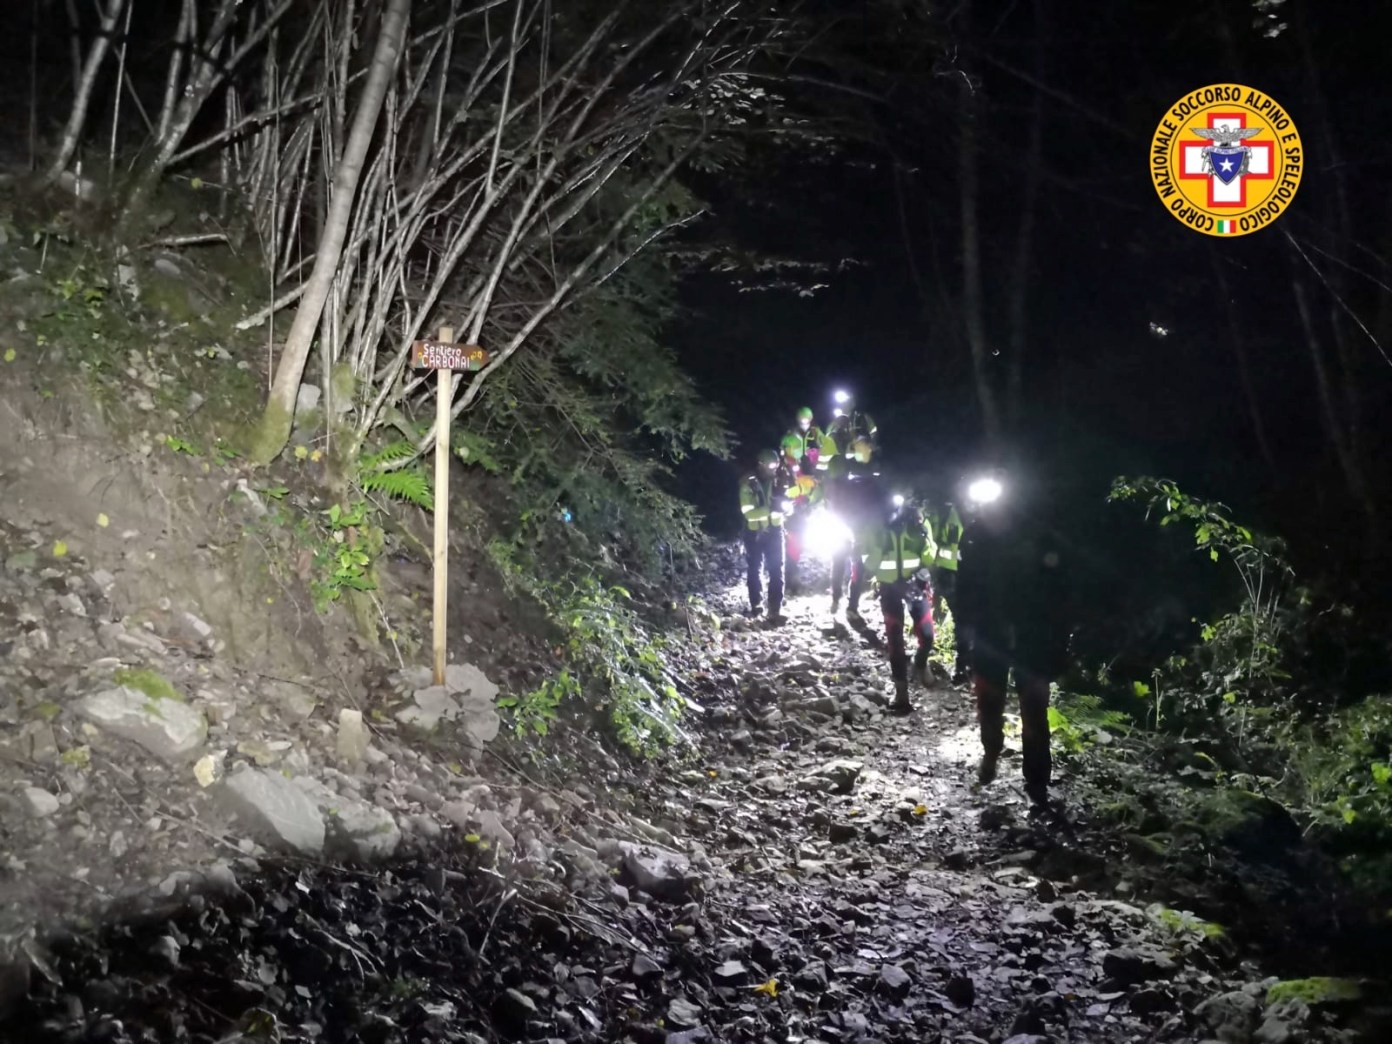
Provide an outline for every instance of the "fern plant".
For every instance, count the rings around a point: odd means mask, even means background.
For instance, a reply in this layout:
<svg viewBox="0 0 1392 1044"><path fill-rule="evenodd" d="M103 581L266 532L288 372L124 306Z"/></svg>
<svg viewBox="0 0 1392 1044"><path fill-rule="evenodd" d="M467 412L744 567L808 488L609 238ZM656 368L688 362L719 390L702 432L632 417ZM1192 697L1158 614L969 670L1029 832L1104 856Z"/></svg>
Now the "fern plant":
<svg viewBox="0 0 1392 1044"><path fill-rule="evenodd" d="M425 510L432 510L434 506L431 479L419 462L392 468L393 464L416 455L414 444L402 438L360 458L356 483L366 493L380 492L391 498L411 503Z"/></svg>

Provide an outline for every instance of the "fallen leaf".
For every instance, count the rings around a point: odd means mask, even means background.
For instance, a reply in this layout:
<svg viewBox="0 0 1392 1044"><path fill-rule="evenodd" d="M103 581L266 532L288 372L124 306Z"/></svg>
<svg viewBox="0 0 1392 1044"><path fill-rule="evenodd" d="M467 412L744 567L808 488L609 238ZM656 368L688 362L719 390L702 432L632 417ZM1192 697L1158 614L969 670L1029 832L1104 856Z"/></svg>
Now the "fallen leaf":
<svg viewBox="0 0 1392 1044"><path fill-rule="evenodd" d="M295 460L303 460L308 456L308 452L307 448L301 445L296 447L294 453Z"/></svg>
<svg viewBox="0 0 1392 1044"><path fill-rule="evenodd" d="M765 994L771 997L776 997L778 992L778 980L775 978L771 978L764 983L759 984L751 988L754 992Z"/></svg>
<svg viewBox="0 0 1392 1044"><path fill-rule="evenodd" d="M310 461L317 463L323 458L323 451L319 449L316 449L309 454Z"/></svg>
<svg viewBox="0 0 1392 1044"><path fill-rule="evenodd" d="M919 803L914 808L912 813L916 816L925 816L928 810L926 805Z"/></svg>
<svg viewBox="0 0 1392 1044"><path fill-rule="evenodd" d="M4 361L8 363L14 361L16 357L16 352L14 348L9 348L4 353Z"/></svg>
<svg viewBox="0 0 1392 1044"><path fill-rule="evenodd" d="M98 527L105 528L109 526L109 517L104 513L99 513L96 517L96 523Z"/></svg>
<svg viewBox="0 0 1392 1044"><path fill-rule="evenodd" d="M68 545L63 540L58 540L53 543L52 553L55 558L62 558L68 553Z"/></svg>
<svg viewBox="0 0 1392 1044"><path fill-rule="evenodd" d="M201 787L208 787L216 780L216 763L213 755L205 755L197 761L194 767L194 774Z"/></svg>

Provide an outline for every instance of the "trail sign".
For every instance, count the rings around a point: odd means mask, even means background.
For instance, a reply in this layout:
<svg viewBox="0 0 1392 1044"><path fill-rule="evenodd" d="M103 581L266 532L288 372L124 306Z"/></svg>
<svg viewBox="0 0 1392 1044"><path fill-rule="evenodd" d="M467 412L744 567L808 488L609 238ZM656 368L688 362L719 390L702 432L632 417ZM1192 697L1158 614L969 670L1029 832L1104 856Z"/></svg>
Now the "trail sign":
<svg viewBox="0 0 1392 1044"><path fill-rule="evenodd" d="M455 371L478 371L488 362L489 354L482 348L475 345L464 345L447 342L444 338L447 333L452 334L450 330L441 330L441 340L419 340L413 343L410 362L413 368L420 369Z"/></svg>
<svg viewBox="0 0 1392 1044"><path fill-rule="evenodd" d="M412 344L411 361L413 368L438 370L434 497L433 614L433 683L443 685L446 664L448 567L448 522L451 408L454 388L453 371L478 371L487 364L490 355L480 346L453 344L453 328L440 328L438 339L417 341Z"/></svg>

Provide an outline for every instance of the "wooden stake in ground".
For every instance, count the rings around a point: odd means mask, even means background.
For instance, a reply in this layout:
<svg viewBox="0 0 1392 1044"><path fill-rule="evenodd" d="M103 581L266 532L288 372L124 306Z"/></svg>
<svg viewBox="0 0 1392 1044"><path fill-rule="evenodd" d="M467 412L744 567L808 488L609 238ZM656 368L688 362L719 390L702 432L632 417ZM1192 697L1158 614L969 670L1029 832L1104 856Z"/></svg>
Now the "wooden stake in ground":
<svg viewBox="0 0 1392 1044"><path fill-rule="evenodd" d="M434 533L433 576L433 684L444 684L447 639L446 628L448 580L448 526L451 407L453 395L453 374L454 370L477 371L487 363L487 353L480 347L455 344L453 328L440 328L438 339L417 341L413 345L411 361L415 369L432 369L438 371L437 414L435 432L435 475L433 495Z"/></svg>

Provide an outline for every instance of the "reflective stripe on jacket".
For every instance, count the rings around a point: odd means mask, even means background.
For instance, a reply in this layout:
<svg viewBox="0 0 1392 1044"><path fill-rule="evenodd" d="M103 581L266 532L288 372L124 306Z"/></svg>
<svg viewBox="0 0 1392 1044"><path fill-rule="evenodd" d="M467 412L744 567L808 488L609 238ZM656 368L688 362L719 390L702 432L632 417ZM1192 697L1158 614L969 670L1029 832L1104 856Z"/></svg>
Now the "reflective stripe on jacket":
<svg viewBox="0 0 1392 1044"><path fill-rule="evenodd" d="M869 414L857 410L836 418L829 429L833 442L839 453L850 454L852 445L858 438L863 437L873 442L878 432L878 426Z"/></svg>
<svg viewBox="0 0 1392 1044"><path fill-rule="evenodd" d="M871 573L880 583L891 583L909 578L921 568L932 564L936 554L936 547L929 527L925 526L881 526L863 546L862 557Z"/></svg>
<svg viewBox="0 0 1392 1044"><path fill-rule="evenodd" d="M939 535L935 565L945 570L957 571L960 560L960 548L964 527L956 508L952 505L949 509L946 522L935 529Z"/></svg>
<svg viewBox="0 0 1392 1044"><path fill-rule="evenodd" d="M798 461L805 459L812 465L812 470L819 475L824 474L837 454L837 444L833 438L814 425L805 432L795 429L788 432L785 438L791 437L799 441Z"/></svg>
<svg viewBox="0 0 1392 1044"><path fill-rule="evenodd" d="M760 531L783 524L784 515L774 501L774 484L772 479L763 482L755 475L750 475L745 480L740 489L740 502L747 528L751 531Z"/></svg>

